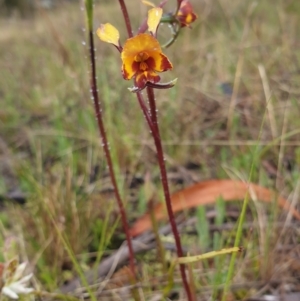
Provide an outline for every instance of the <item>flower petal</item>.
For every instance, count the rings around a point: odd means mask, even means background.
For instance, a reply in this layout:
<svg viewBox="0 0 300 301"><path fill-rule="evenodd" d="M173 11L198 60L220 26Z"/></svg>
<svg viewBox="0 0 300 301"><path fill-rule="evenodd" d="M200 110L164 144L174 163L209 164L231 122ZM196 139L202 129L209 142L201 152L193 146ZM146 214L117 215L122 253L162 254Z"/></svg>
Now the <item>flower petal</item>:
<svg viewBox="0 0 300 301"><path fill-rule="evenodd" d="M147 77L145 76L145 72L141 72L143 73L139 73L135 78L134 81L134 85L140 90L144 89L146 85L147 81Z"/></svg>
<svg viewBox="0 0 300 301"><path fill-rule="evenodd" d="M172 69L172 65L168 58L162 53L160 45L158 41L153 36L148 34L143 33L129 39L125 43L121 55L122 63L122 69L123 77L128 80L135 77L135 86L140 90L144 88L148 82L155 83L159 82L160 78L155 72L163 72Z"/></svg>
<svg viewBox="0 0 300 301"><path fill-rule="evenodd" d="M22 262L24 263L19 264L16 269L15 274L13 276L13 281L15 281L19 279L20 279L24 272L27 264L27 262Z"/></svg>
<svg viewBox="0 0 300 301"><path fill-rule="evenodd" d="M12 299L17 299L19 298L17 294L12 290L8 287L3 287L1 291L2 294L7 296Z"/></svg>
<svg viewBox="0 0 300 301"><path fill-rule="evenodd" d="M156 72L150 71L145 71L137 74L134 81L135 86L139 88L139 89L143 89L146 85L148 81L149 82L156 83L160 81L160 76L155 73Z"/></svg>
<svg viewBox="0 0 300 301"><path fill-rule="evenodd" d="M136 74L139 69L139 65L138 63L134 61L129 58L127 58L123 60L122 69L122 74L124 79L129 80Z"/></svg>
<svg viewBox="0 0 300 301"><path fill-rule="evenodd" d="M161 48L159 42L152 36L148 34L144 33L140 34L138 34L138 35L131 38L127 39L124 45L121 55L122 60L126 59L130 59L134 60L135 57L138 53L143 52L150 52L154 51L157 52L161 52Z"/></svg>
<svg viewBox="0 0 300 301"><path fill-rule="evenodd" d="M96 33L100 39L101 40L105 42L110 43L118 47L119 47L119 31L113 26L109 23L105 23L107 24L101 24Z"/></svg>
<svg viewBox="0 0 300 301"><path fill-rule="evenodd" d="M17 294L28 294L34 291L34 289L32 288L26 288L26 287L15 282L15 283L10 284L8 287L9 289Z"/></svg>
<svg viewBox="0 0 300 301"><path fill-rule="evenodd" d="M170 70L173 68L172 64L167 57L167 56L160 52L150 52L149 55L151 57L151 61L150 59L148 60L149 64L149 68L158 72L163 72L169 70Z"/></svg>
<svg viewBox="0 0 300 301"><path fill-rule="evenodd" d="M14 283L22 284L22 285L29 281L33 276L33 273L31 273L23 277L18 281L17 281Z"/></svg>
<svg viewBox="0 0 300 301"><path fill-rule="evenodd" d="M177 18L181 24L182 27L188 26L192 23L197 19L197 15L194 13L193 8L189 0L186 0L182 1L180 8L177 15Z"/></svg>
<svg viewBox="0 0 300 301"><path fill-rule="evenodd" d="M151 2L146 0L142 0L142 2L146 5L150 6L155 7L155 6L156 5Z"/></svg>
<svg viewBox="0 0 300 301"><path fill-rule="evenodd" d="M177 81L177 78L174 79L169 82L163 83L155 83L147 82L147 84L146 85L153 88L158 89L168 89L174 87Z"/></svg>
<svg viewBox="0 0 300 301"><path fill-rule="evenodd" d="M146 52L150 57L158 59L158 63L150 61L152 66L148 66L152 69L157 71L161 70L160 66L163 60L160 56L161 48L159 43L153 36L143 33L129 39L125 43L121 54L121 58L123 63L122 67L122 71L124 79L131 79L139 70L139 64L135 61L135 57L142 52Z"/></svg>
<svg viewBox="0 0 300 301"><path fill-rule="evenodd" d="M179 14L177 18L180 21L181 25L181 27L190 27L190 24L194 22L197 18L197 15L193 13L188 13L190 14L180 16Z"/></svg>
<svg viewBox="0 0 300 301"><path fill-rule="evenodd" d="M177 81L177 78L174 79L169 82L163 83L158 83L160 82L155 83L147 82L146 85L147 86L157 89L168 89L174 87ZM133 87L128 88L128 89L130 92L135 93L140 91L143 90L135 86Z"/></svg>
<svg viewBox="0 0 300 301"><path fill-rule="evenodd" d="M160 22L162 15L163 11L162 8L158 7L154 7L148 11L148 18L147 23L149 32L152 33L155 37L157 29L157 28Z"/></svg>

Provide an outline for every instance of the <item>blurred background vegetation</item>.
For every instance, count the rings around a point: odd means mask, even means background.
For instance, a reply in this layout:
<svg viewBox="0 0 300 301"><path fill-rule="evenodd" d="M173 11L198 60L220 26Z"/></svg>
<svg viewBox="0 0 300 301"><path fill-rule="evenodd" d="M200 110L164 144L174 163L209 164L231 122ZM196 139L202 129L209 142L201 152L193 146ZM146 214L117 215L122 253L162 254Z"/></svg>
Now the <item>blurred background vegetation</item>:
<svg viewBox="0 0 300 301"><path fill-rule="evenodd" d="M11 17L13 15L17 15L24 18L25 17L29 17L33 16L33 15L38 8L51 9L61 5L64 2L79 2L79 0L0 0L0 11L2 16L7 16Z"/></svg>
<svg viewBox="0 0 300 301"><path fill-rule="evenodd" d="M121 245L125 236L118 225L118 211L115 204L99 139L89 89L85 20L82 3L78 1L22 0L0 0L0 197L5 206L0 210L1 229L0 246L15 245L10 251L9 257L17 256L32 263L40 287L52 291L74 276L75 272L63 244L54 229L50 216L65 235L82 268L86 270L92 266L97 256L105 256ZM235 0L196 0L191 2L199 18L192 29L185 29L173 46L165 51L174 65L174 71L162 75L164 82L178 77L178 83L173 89L157 92L158 111L172 192L202 180L227 178L247 180L253 161L255 166L251 181L275 190L299 204L300 140L300 2L296 0L253 1ZM143 117L135 98L127 89L132 83L123 80L120 71L120 57L113 47L96 40L98 83L103 105L104 116L118 179L131 222L145 212L150 199L161 199L161 191L154 147ZM291 225L282 236L282 226L286 219L285 213L277 211L277 206L264 206L254 202L250 204L242 245L247 247L246 255L240 258L235 283L254 282L252 289L238 288L232 298L240 300L259 291L262 283L269 283L266 291L285 289L284 283L288 283L293 290L299 289L300 268L295 263L294 247L300 241L297 229ZM234 236L234 226L240 211L240 204L236 202L227 207L221 201L215 206L186 213L186 217L197 216L197 227L183 238L188 250L196 254L226 246ZM228 262L226 258L195 265L195 281L216 294L226 277ZM120 30L122 44L126 38L125 27L117 1L95 1L95 26L109 21ZM141 258L140 265L147 287L151 292L151 284L162 291L163 286L155 280L158 272L154 264L156 256L154 252ZM138 1L127 1L135 30L145 17L148 8ZM160 38L163 42L169 38L169 28L162 25ZM165 10L171 10L176 0L169 0ZM288 246L285 253L277 250L282 245ZM0 252L0 259L5 261L4 252Z"/></svg>

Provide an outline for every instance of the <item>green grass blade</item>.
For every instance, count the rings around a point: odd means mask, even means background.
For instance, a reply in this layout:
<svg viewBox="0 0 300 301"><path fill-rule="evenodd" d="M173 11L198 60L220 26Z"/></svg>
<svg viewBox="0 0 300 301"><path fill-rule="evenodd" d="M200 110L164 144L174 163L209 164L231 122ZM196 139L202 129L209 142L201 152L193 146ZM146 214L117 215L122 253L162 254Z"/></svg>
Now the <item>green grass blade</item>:
<svg viewBox="0 0 300 301"><path fill-rule="evenodd" d="M239 247L241 240L243 228L243 225L245 220L246 210L248 205L249 199L249 193L247 193L244 200L241 213L239 218L234 247ZM236 251L235 253L232 254L230 262L227 276L221 301L225 301L227 295L234 271L235 263L237 255ZM265 110L258 137L257 143L251 164L250 172L249 174L248 183L251 182L253 173L254 173L254 169L255 163L259 155L259 142L261 139L261 137L263 130L264 123L266 115L266 110Z"/></svg>
<svg viewBox="0 0 300 301"><path fill-rule="evenodd" d="M88 30L91 31L93 30L93 0L85 0L86 14L87 18L87 22Z"/></svg>

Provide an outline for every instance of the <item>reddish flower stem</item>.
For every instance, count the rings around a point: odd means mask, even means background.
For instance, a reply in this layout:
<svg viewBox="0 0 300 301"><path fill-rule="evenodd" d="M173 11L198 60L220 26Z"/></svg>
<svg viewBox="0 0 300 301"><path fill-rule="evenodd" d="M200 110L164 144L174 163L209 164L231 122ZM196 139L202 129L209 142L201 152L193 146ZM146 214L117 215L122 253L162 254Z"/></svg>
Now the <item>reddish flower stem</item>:
<svg viewBox="0 0 300 301"><path fill-rule="evenodd" d="M120 5L124 18L128 34L130 38L134 36L133 35L130 19L128 13L127 8L125 4L124 0L119 0Z"/></svg>
<svg viewBox="0 0 300 301"><path fill-rule="evenodd" d="M177 0L177 5L179 8L183 0Z"/></svg>
<svg viewBox="0 0 300 301"><path fill-rule="evenodd" d="M158 138L160 141L160 135L157 121L157 117L156 106L154 92L153 88L147 86L146 91L147 89L147 94L150 107L150 110L151 118L154 128L155 133L157 133Z"/></svg>
<svg viewBox="0 0 300 301"><path fill-rule="evenodd" d="M140 106L141 107L145 118L147 122L149 127L152 134L152 135L156 135L156 131L152 121L151 116L149 113L148 109L146 105L142 95L141 92L137 92L137 96Z"/></svg>
<svg viewBox="0 0 300 301"><path fill-rule="evenodd" d="M147 86L147 92L150 108L152 128L152 134L155 144L157 152L157 156L160 169L162 185L164 190L165 200L168 215L175 241L177 252L177 257L183 257L183 252L180 237L175 220L175 217L173 212L168 182L166 168L164 158L163 151L159 129L157 119L157 113L153 88ZM180 265L180 270L183 283L187 296L188 300L191 301L193 300L190 288L188 283L184 265ZM147 120L150 128L150 124L147 118ZM142 108L144 112L144 108L142 107Z"/></svg>
<svg viewBox="0 0 300 301"><path fill-rule="evenodd" d="M179 11L181 4L182 0L178 0L177 3L177 8L174 15L176 17Z"/></svg>
<svg viewBox="0 0 300 301"><path fill-rule="evenodd" d="M135 272L134 255L131 238L125 210L124 205L120 196L114 171L111 157L107 139L106 132L104 126L101 107L98 94L96 76L96 68L95 55L94 44L93 33L90 29L89 34L89 53L91 64L91 72L90 83L93 100L96 117L98 128L101 136L102 142L103 147L109 170L111 180L121 216L121 219L125 234L128 245L129 253L130 269L133 277L135 278L136 275Z"/></svg>
<svg viewBox="0 0 300 301"><path fill-rule="evenodd" d="M175 220L174 214L172 208L167 176L164 160L163 152L160 135L159 128L157 122L157 118L155 101L153 89L154 88L148 87L147 88L148 97L150 105L150 117L147 107L144 102L142 96L140 92L137 93L137 97L152 134L156 147L159 165L161 173L161 179L165 196L165 200L168 214L177 249L177 253L178 257L182 257L183 253L180 238ZM189 285L187 279L184 265L180 265L180 270L183 283L185 290L187 295L188 301L193 301L193 299ZM131 25L126 6L123 0L119 0L120 5L122 10L126 25L129 37L133 36ZM182 1L178 0L178 10L181 2Z"/></svg>

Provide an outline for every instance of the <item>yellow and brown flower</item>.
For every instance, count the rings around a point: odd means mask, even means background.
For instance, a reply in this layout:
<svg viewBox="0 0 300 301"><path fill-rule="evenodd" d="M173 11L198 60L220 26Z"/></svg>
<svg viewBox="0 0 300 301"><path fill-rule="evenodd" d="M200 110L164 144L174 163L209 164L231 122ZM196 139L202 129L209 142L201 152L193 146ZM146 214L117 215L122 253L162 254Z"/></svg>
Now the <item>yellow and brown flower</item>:
<svg viewBox="0 0 300 301"><path fill-rule="evenodd" d="M189 0L183 0L181 3L181 4L176 17L179 22L180 22L182 28L183 27L190 27L190 24L194 22L197 18L197 15L194 13L193 8Z"/></svg>
<svg viewBox="0 0 300 301"><path fill-rule="evenodd" d="M121 55L122 63L122 68L123 78L127 80L134 78L134 83L137 88L142 89L146 86L147 82L156 83L160 81L160 77L156 72L163 72L172 69L172 65L168 58L163 54L159 43L153 36L145 33L143 33L129 39L125 43Z"/></svg>
<svg viewBox="0 0 300 301"><path fill-rule="evenodd" d="M158 7L154 7L148 11L148 29L150 33L141 33L133 37L126 40L123 49L121 46L119 40L119 31L109 23L101 25L97 32L98 37L103 41L115 45L121 53L123 78L127 80L134 79L135 88L131 91L136 91L145 88L147 84L151 85L156 84L160 81L160 76L156 73L166 71L172 69L172 65L167 56L162 53L161 47L157 39L155 38L157 29L162 15L162 9ZM175 81L173 81L165 85L165 89L174 85ZM163 88L164 84L156 86L158 88Z"/></svg>

